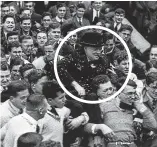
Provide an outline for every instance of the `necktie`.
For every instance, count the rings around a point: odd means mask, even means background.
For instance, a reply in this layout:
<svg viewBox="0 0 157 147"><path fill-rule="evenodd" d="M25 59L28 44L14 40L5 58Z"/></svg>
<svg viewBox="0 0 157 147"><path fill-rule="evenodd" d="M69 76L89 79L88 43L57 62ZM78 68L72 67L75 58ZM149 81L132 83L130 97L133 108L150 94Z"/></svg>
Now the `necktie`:
<svg viewBox="0 0 157 147"><path fill-rule="evenodd" d="M96 11L96 17L99 17L99 11Z"/></svg>
<svg viewBox="0 0 157 147"><path fill-rule="evenodd" d="M19 110L19 114L22 114L23 113L23 109L22 108Z"/></svg>
<svg viewBox="0 0 157 147"><path fill-rule="evenodd" d="M63 20L61 20L60 23L61 26L63 24Z"/></svg>
<svg viewBox="0 0 157 147"><path fill-rule="evenodd" d="M81 22L81 18L79 18L79 24L82 25Z"/></svg>
<svg viewBox="0 0 157 147"><path fill-rule="evenodd" d="M37 124L36 126L36 133L39 133L40 129L40 128Z"/></svg>
<svg viewBox="0 0 157 147"><path fill-rule="evenodd" d="M115 29L116 33L118 30L118 24L116 24Z"/></svg>

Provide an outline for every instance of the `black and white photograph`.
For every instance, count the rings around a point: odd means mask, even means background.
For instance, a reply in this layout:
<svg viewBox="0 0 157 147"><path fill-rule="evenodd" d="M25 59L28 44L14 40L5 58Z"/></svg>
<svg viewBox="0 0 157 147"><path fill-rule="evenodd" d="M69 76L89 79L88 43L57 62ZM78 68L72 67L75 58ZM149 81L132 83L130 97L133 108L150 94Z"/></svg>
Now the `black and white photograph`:
<svg viewBox="0 0 157 147"><path fill-rule="evenodd" d="M157 147L157 1L51 1L9 1L0 1L1 9L1 28L1 47L0 90L1 94L0 111L0 143L1 147ZM57 67L58 77L68 93L62 88L55 73L55 63ZM78 100L73 98L69 93L79 98ZM123 86L127 78L129 78L125 86ZM76 29L87 28L81 30L76 32ZM86 104L80 100L87 100ZM99 30L95 27L104 28ZM99 103L88 103L95 101Z"/></svg>

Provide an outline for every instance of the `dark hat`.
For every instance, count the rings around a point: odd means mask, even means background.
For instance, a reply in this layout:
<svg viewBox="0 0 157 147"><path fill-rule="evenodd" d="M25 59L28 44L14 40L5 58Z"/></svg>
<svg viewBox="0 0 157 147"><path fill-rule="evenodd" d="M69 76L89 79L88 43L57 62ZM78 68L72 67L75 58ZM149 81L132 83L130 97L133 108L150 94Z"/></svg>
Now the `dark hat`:
<svg viewBox="0 0 157 147"><path fill-rule="evenodd" d="M96 32L88 32L84 33L80 39L80 44L86 46L88 46L99 47L104 45L104 42L103 37L100 33Z"/></svg>

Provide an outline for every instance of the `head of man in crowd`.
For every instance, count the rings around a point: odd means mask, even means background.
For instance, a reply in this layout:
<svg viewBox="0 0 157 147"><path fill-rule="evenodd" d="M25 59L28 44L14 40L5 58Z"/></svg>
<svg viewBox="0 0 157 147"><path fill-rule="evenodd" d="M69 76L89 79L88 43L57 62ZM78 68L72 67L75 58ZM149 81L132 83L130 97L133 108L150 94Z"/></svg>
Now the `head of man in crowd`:
<svg viewBox="0 0 157 147"><path fill-rule="evenodd" d="M12 6L9 6L9 12L14 15L18 14L17 13L17 11L14 5L10 5Z"/></svg>
<svg viewBox="0 0 157 147"><path fill-rule="evenodd" d="M129 40L130 42L131 36L133 29L130 25L125 24L124 26L123 24L119 31L119 35L127 44Z"/></svg>
<svg viewBox="0 0 157 147"><path fill-rule="evenodd" d="M46 61L53 61L57 47L56 48L57 43L52 44L52 43L48 41L44 46L45 57Z"/></svg>
<svg viewBox="0 0 157 147"><path fill-rule="evenodd" d="M100 99L105 99L113 95L115 91L115 88L111 82L110 78L106 75L99 75L95 77L92 82L93 92L95 92L99 98Z"/></svg>
<svg viewBox="0 0 157 147"><path fill-rule="evenodd" d="M122 23L123 20L125 16L125 12L122 8L118 8L115 10L114 19L117 24Z"/></svg>
<svg viewBox="0 0 157 147"><path fill-rule="evenodd" d="M11 103L17 108L19 109L23 109L25 107L26 103L26 101L29 95L28 86L26 82L22 80L15 80L17 81L12 81L8 86L8 91L7 89Z"/></svg>
<svg viewBox="0 0 157 147"><path fill-rule="evenodd" d="M34 46L33 38L31 36L27 36L23 35L21 38L21 46L23 51L26 56L30 56L28 55L33 54L33 51L36 52L33 50Z"/></svg>
<svg viewBox="0 0 157 147"><path fill-rule="evenodd" d="M0 68L1 75L1 79L0 77L1 81L1 86L3 87L7 87L9 84L11 80L11 75L9 67L10 66L6 63L8 62L3 61L2 63L1 61L1 70Z"/></svg>
<svg viewBox="0 0 157 147"><path fill-rule="evenodd" d="M119 97L121 101L121 102L125 103L129 105L132 105L133 103L134 102L140 99L139 98L137 95L136 90L137 85L136 84L133 80L129 80L129 81L123 91L120 93Z"/></svg>
<svg viewBox="0 0 157 147"><path fill-rule="evenodd" d="M34 10L35 3L30 1L25 1L24 3L24 7L30 10L32 15L33 12Z"/></svg>
<svg viewBox="0 0 157 147"><path fill-rule="evenodd" d="M103 51L107 54L108 54L112 53L115 47L115 42L114 37L115 36L111 35L107 37L106 44L105 43L106 47L107 48L103 48L106 49Z"/></svg>
<svg viewBox="0 0 157 147"><path fill-rule="evenodd" d="M28 96L26 103L26 113L27 113L31 116L36 120L42 119L45 115L47 111L48 106L47 101L44 95L38 94L30 94L32 95Z"/></svg>
<svg viewBox="0 0 157 147"><path fill-rule="evenodd" d="M24 61L20 58L13 58L15 59L11 59L10 64L11 78L12 81L16 80L20 80L21 79L20 68L24 63Z"/></svg>
<svg viewBox="0 0 157 147"><path fill-rule="evenodd" d="M31 17L31 10L27 8L21 8L20 12L21 16L21 17L26 16L27 17Z"/></svg>
<svg viewBox="0 0 157 147"><path fill-rule="evenodd" d="M98 60L100 57L100 55L102 51L102 46L104 45L103 41L103 37L100 33L96 32L87 32L83 34L80 40L80 44L84 47L84 50L88 60L90 61L94 60Z"/></svg>
<svg viewBox="0 0 157 147"><path fill-rule="evenodd" d="M21 58L23 53L21 46L19 43L20 42L13 42L9 44L10 57L12 58L16 58L17 57Z"/></svg>
<svg viewBox="0 0 157 147"><path fill-rule="evenodd" d="M103 4L102 1L92 1L91 4L93 8L97 11L101 11L99 10L101 9Z"/></svg>
<svg viewBox="0 0 157 147"><path fill-rule="evenodd" d="M38 93L42 94L43 84L43 83L47 82L48 79L46 75L43 71L38 72L37 70L32 70L28 75L28 81L30 84L31 91L34 93Z"/></svg>
<svg viewBox="0 0 157 147"><path fill-rule="evenodd" d="M9 13L9 6L6 4L2 4L1 7L1 13L3 14L1 14L3 17Z"/></svg>
<svg viewBox="0 0 157 147"><path fill-rule="evenodd" d="M82 19L84 15L86 9L84 4L83 3L79 3L76 8L76 16L80 19Z"/></svg>
<svg viewBox="0 0 157 147"><path fill-rule="evenodd" d="M27 132L29 133L25 133L20 136L17 141L17 147L39 147L41 142L42 142L43 138L42 135L39 134L34 132Z"/></svg>
<svg viewBox="0 0 157 147"><path fill-rule="evenodd" d="M37 36L37 43L39 47L43 47L47 41L48 40L47 33L42 31L38 33Z"/></svg>
<svg viewBox="0 0 157 147"><path fill-rule="evenodd" d="M20 26L23 32L26 33L30 32L32 24L31 23L31 18L27 16L23 16L20 21Z"/></svg>
<svg viewBox="0 0 157 147"><path fill-rule="evenodd" d="M65 17L66 11L66 5L64 3L60 3L58 4L57 5L57 15L59 19L63 19Z"/></svg>
<svg viewBox="0 0 157 147"><path fill-rule="evenodd" d="M145 74L147 74L152 71L157 71L157 60L150 60L146 62L146 69L147 73Z"/></svg>
<svg viewBox="0 0 157 147"><path fill-rule="evenodd" d="M149 72L146 76L146 86L147 92L149 95L150 96L152 97L150 98L156 99L157 97L157 71L151 71L153 72Z"/></svg>
<svg viewBox="0 0 157 147"><path fill-rule="evenodd" d="M29 63L25 64L24 65L20 67L20 73L22 77L22 78L27 79L31 71L33 71L35 68L33 64Z"/></svg>
<svg viewBox="0 0 157 147"><path fill-rule="evenodd" d="M46 98L50 106L57 108L61 108L64 107L66 100L65 94L61 87L59 86L57 82L54 82L51 81L44 83L42 93L43 91L43 94Z"/></svg>
<svg viewBox="0 0 157 147"><path fill-rule="evenodd" d="M153 45L151 48L149 56L150 61L151 60L156 60L157 62L157 45Z"/></svg>
<svg viewBox="0 0 157 147"><path fill-rule="evenodd" d="M14 42L19 42L19 35L17 31L12 31L8 33L7 34L7 44Z"/></svg>
<svg viewBox="0 0 157 147"><path fill-rule="evenodd" d="M48 32L48 40L54 41L58 41L61 37L61 31L60 24L58 23L54 24L52 24L51 23L50 28Z"/></svg>
<svg viewBox="0 0 157 147"><path fill-rule="evenodd" d="M120 70L123 74L127 76L129 71L129 61L128 56L126 51L119 51L114 57L114 64L116 68L116 69Z"/></svg>
<svg viewBox="0 0 157 147"><path fill-rule="evenodd" d="M52 17L50 13L46 12L44 13L43 13L41 22L42 22L44 28L49 28L49 26L52 22Z"/></svg>
<svg viewBox="0 0 157 147"><path fill-rule="evenodd" d="M13 31L15 28L15 20L13 15L5 15L3 18L3 31L7 33Z"/></svg>

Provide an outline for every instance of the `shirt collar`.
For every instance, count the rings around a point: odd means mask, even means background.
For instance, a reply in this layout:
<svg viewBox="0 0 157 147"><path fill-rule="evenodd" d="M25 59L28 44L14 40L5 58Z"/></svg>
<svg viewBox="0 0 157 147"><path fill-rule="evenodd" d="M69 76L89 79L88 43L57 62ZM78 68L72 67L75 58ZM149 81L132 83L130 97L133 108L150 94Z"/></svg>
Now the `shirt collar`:
<svg viewBox="0 0 157 147"><path fill-rule="evenodd" d="M11 113L18 114L19 114L20 110L21 109L19 109L13 105L11 101L9 100L8 99L8 103L11 109L9 109L13 112Z"/></svg>
<svg viewBox="0 0 157 147"><path fill-rule="evenodd" d="M32 117L25 112L22 114L21 114L23 118L27 120L29 124L30 123L32 125L37 125L37 122L39 121L37 121Z"/></svg>
<svg viewBox="0 0 157 147"><path fill-rule="evenodd" d="M63 18L61 19L57 16L56 15L56 19L59 23L60 22L62 21L63 23Z"/></svg>
<svg viewBox="0 0 157 147"><path fill-rule="evenodd" d="M76 17L78 22L81 20L82 23L83 18L80 18Z"/></svg>

